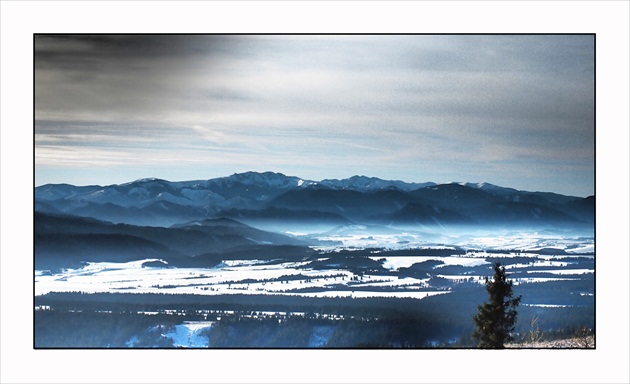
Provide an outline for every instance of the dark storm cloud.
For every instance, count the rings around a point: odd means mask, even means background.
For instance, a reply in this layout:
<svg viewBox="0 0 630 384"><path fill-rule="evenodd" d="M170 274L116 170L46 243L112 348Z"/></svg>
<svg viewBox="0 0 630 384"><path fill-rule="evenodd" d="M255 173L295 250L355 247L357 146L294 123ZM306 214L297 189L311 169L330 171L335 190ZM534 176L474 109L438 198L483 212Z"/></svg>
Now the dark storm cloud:
<svg viewBox="0 0 630 384"><path fill-rule="evenodd" d="M106 64L114 62L128 62L136 60L159 60L164 57L189 59L196 54L207 54L208 49L221 50L228 46L229 40L224 36L170 35L35 35L36 65L45 66L53 64L66 67L89 66L96 64Z"/></svg>
<svg viewBox="0 0 630 384"><path fill-rule="evenodd" d="M97 112L115 114L126 111L127 115L136 108L141 113L164 108L160 100L168 100L170 96L181 97L194 80L196 59L218 57L227 52L225 38L220 36L193 36L169 35L165 36L147 35L107 35L101 36L83 35L75 36L71 35L51 36L35 36L36 99L37 111L44 113L49 109L62 113L66 109L70 111ZM220 65L219 59L213 63Z"/></svg>

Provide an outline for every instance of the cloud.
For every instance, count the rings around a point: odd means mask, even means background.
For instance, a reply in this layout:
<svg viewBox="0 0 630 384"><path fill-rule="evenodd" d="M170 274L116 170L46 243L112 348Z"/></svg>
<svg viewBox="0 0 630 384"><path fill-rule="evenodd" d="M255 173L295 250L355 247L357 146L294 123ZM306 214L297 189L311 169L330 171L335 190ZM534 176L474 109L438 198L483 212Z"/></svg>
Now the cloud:
<svg viewBox="0 0 630 384"><path fill-rule="evenodd" d="M124 150L142 149L147 157L161 164L164 155L193 163L216 164L219 156L245 168L264 163L286 166L316 162L323 168L340 169L344 166L368 175L378 163L380 169L417 168L413 163L436 164L421 169L442 169L448 175L464 172L457 162L478 164L557 162L573 162L585 167L593 163L594 131L594 36L484 35L391 35L289 36L151 35L61 36L37 35L35 41L35 84L36 152L46 153L38 162L51 161L54 150L71 157L71 153L62 149L84 147L125 157ZM111 158L103 154L88 163Z"/></svg>

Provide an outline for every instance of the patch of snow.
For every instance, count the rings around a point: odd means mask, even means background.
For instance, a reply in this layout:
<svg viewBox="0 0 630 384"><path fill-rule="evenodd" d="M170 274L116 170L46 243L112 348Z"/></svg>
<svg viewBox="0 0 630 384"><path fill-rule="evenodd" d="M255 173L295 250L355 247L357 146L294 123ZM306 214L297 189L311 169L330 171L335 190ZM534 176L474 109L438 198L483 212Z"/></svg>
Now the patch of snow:
<svg viewBox="0 0 630 384"><path fill-rule="evenodd" d="M590 269L557 269L555 270L541 270L527 271L527 273L546 273L560 275L566 275L568 274L573 275L577 275L594 273L594 270Z"/></svg>
<svg viewBox="0 0 630 384"><path fill-rule="evenodd" d="M454 256L450 257L434 256L388 256L382 257L374 256L370 256L371 259L376 260L386 259L385 260L382 267L392 270L397 270L401 268L407 268L416 263L419 263L431 260L435 260L440 261L447 265L458 265L472 267L487 264L491 264L483 258L467 257L458 257Z"/></svg>
<svg viewBox="0 0 630 384"><path fill-rule="evenodd" d="M301 293L284 293L288 295L323 298L321 297L332 298L339 298L343 297L358 298L407 298L422 299L431 296L450 293L449 291L415 291L393 292L371 291L332 291Z"/></svg>
<svg viewBox="0 0 630 384"><path fill-rule="evenodd" d="M330 338L334 333L335 328L330 326L315 326L308 342L308 347L314 348L318 348L325 347L328 342Z"/></svg>
<svg viewBox="0 0 630 384"><path fill-rule="evenodd" d="M212 327L215 322L207 321L186 321L182 324L176 325L173 330L163 335L173 340L173 347L204 348L208 346L209 337L200 335L201 331Z"/></svg>
<svg viewBox="0 0 630 384"><path fill-rule="evenodd" d="M532 307L551 308L560 308L573 307L570 305L566 305L548 304L522 304L525 306Z"/></svg>

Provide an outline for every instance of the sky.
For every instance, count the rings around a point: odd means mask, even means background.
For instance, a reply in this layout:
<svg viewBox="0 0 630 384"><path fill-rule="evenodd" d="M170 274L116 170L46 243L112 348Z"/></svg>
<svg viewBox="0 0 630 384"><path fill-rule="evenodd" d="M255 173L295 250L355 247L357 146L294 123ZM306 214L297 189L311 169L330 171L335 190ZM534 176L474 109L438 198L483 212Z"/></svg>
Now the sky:
<svg viewBox="0 0 630 384"><path fill-rule="evenodd" d="M100 35L38 35L34 39L35 121L35 186L51 183L111 185L152 176L172 181L203 180L248 171L273 171L312 180L360 175L412 182L483 182L530 191L546 191L584 197L595 194L595 39L593 35Z"/></svg>

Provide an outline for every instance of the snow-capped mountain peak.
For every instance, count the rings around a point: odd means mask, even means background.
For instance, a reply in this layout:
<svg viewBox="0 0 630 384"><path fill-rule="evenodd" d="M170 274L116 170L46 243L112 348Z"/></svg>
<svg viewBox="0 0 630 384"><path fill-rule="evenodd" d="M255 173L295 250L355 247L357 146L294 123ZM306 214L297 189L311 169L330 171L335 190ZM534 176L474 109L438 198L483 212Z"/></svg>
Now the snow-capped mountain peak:
<svg viewBox="0 0 630 384"><path fill-rule="evenodd" d="M395 188L405 191L409 191L427 186L434 185L434 183L411 183L398 180L384 180L379 178L360 175L356 175L349 178L343 179L326 179L321 181L321 184L334 189L345 189L365 192L368 191L374 191Z"/></svg>

